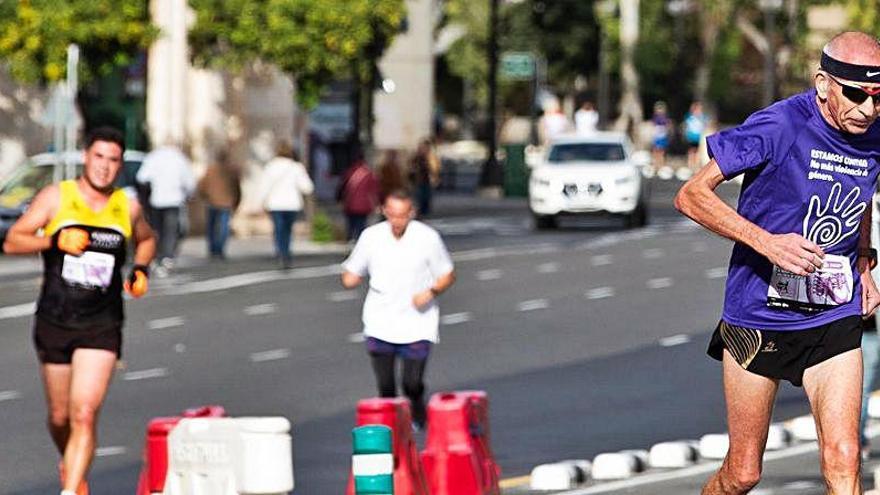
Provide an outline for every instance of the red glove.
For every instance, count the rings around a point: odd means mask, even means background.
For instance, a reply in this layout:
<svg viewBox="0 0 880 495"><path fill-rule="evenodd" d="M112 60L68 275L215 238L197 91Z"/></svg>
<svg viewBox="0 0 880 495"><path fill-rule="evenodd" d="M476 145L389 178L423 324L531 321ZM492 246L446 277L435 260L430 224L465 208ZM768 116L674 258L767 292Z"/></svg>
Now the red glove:
<svg viewBox="0 0 880 495"><path fill-rule="evenodd" d="M90 243L90 236L88 232L79 228L64 228L59 231L57 235L56 243L59 249L75 256L81 256Z"/></svg>

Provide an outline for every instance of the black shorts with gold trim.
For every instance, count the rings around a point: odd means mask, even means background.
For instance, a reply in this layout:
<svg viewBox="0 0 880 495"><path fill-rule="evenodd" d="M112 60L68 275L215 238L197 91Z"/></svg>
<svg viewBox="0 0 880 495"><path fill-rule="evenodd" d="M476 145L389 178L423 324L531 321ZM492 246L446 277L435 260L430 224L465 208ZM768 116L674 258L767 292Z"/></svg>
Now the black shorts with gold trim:
<svg viewBox="0 0 880 495"><path fill-rule="evenodd" d="M862 334L862 319L858 316L850 316L813 328L794 331L780 331L760 330L732 325L724 321L720 321L711 338L707 352L709 356L720 361L723 355L723 350L727 349L736 361L746 370L771 379L784 379L796 386L801 386L805 370L835 356L860 347Z"/></svg>

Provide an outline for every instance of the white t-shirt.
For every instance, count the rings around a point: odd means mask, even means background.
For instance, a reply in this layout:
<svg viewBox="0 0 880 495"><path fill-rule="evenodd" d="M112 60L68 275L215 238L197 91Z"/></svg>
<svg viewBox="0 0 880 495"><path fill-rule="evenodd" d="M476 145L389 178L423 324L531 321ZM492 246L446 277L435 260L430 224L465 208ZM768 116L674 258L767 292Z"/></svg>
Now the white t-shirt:
<svg viewBox="0 0 880 495"><path fill-rule="evenodd" d="M596 132L599 118L598 112L594 110L579 109L575 114L575 122L576 132L581 135L591 134Z"/></svg>
<svg viewBox="0 0 880 495"><path fill-rule="evenodd" d="M258 195L264 208L270 211L301 211L303 207L303 195L312 194L314 186L303 164L284 157L275 157L267 163L260 180Z"/></svg>
<svg viewBox="0 0 880 495"><path fill-rule="evenodd" d="M166 146L158 148L147 154L136 176L136 181L143 184L149 183L151 189L149 203L156 208L168 208L181 207L194 190L196 183L190 162L184 154L175 147Z"/></svg>
<svg viewBox="0 0 880 495"><path fill-rule="evenodd" d="M394 239L389 222L382 222L368 228L363 232L350 256L343 264L343 269L363 277L369 275L369 290L364 303L362 317L365 335L396 344L404 344L424 340L438 342L439 309L435 300L422 310L415 308L412 299L416 294L429 289L438 278L453 271L452 260L438 232L419 221L411 221L401 239Z"/></svg>

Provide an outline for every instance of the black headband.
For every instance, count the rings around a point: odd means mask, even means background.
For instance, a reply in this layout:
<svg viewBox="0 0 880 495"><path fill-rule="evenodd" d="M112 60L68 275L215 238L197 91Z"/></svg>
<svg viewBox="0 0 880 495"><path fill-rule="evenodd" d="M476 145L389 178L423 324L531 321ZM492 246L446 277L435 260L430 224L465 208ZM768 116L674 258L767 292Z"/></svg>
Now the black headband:
<svg viewBox="0 0 880 495"><path fill-rule="evenodd" d="M852 64L835 59L823 51L820 64L820 69L827 72L832 75L849 81L865 83L880 83L880 66L869 66Z"/></svg>

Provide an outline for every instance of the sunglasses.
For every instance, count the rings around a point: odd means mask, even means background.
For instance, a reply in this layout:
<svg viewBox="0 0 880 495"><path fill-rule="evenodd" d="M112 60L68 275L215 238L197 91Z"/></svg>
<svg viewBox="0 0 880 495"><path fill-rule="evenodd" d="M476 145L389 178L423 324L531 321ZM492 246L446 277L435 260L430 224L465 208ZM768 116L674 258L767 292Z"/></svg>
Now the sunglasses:
<svg viewBox="0 0 880 495"><path fill-rule="evenodd" d="M841 87L843 96L853 103L859 105L866 101L869 97L872 98L874 106L880 106L880 87L869 88L858 86L850 85L841 81L828 73L828 77L836 82Z"/></svg>

